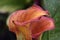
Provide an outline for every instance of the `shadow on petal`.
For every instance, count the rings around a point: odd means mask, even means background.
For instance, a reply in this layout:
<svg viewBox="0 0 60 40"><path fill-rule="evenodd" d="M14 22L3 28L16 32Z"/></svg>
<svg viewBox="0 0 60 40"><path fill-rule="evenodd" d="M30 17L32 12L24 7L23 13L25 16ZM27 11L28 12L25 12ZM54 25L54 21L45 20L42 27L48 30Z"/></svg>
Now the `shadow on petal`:
<svg viewBox="0 0 60 40"><path fill-rule="evenodd" d="M35 37L39 37L37 36L42 35L40 34L48 30L54 29L54 22L52 18L42 16L39 20L38 18L39 21L38 22L36 21L37 22L32 22L31 25L32 37L34 38Z"/></svg>

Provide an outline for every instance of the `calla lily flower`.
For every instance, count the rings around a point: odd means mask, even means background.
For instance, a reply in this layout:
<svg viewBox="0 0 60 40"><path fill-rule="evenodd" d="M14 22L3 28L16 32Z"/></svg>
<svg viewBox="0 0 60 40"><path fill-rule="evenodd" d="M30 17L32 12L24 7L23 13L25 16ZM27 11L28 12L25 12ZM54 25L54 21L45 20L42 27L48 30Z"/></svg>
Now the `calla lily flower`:
<svg viewBox="0 0 60 40"><path fill-rule="evenodd" d="M19 10L15 12L14 12L8 17L7 24L9 28L9 30L15 33L17 37L18 40L19 40L18 38L22 32L23 36L24 35L25 40L32 40L32 38L37 38L44 32L50 30L54 29L54 20L51 18L50 17L48 13L49 12L44 10L39 6L34 4L34 5L30 7L25 10ZM36 39L36 40L37 40L38 39Z"/></svg>

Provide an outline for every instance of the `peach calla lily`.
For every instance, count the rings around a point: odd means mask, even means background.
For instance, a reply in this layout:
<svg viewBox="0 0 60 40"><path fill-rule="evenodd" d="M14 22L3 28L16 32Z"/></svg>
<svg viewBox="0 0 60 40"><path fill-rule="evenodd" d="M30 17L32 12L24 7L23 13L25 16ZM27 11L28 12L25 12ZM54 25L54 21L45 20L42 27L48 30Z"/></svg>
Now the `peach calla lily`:
<svg viewBox="0 0 60 40"><path fill-rule="evenodd" d="M24 36L25 40L32 40L32 38L37 38L38 37L44 32L48 30L54 29L54 22L52 18L50 18L48 12L44 10L40 7L36 5L34 5L29 8L25 10L19 10L13 13L8 17L7 24L9 28L9 30L15 33L16 33L17 39L20 35L21 32ZM18 40L19 40L19 39L18 38Z"/></svg>

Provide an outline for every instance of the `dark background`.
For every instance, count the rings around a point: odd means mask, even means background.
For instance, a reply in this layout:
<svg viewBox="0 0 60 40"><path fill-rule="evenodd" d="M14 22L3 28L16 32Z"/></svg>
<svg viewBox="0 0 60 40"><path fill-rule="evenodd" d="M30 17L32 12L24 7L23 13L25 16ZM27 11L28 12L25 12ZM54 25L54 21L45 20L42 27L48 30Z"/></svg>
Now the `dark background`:
<svg viewBox="0 0 60 40"><path fill-rule="evenodd" d="M16 40L16 36L13 32L9 31L9 30L6 24L6 20L8 16L9 13L8 12L4 13L0 12L0 40Z"/></svg>

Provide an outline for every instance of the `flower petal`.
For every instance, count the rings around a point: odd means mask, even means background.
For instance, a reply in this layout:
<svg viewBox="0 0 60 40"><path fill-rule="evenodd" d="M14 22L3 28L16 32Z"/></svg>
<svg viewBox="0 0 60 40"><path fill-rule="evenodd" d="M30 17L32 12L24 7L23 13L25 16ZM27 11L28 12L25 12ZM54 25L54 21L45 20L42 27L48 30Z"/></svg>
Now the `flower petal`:
<svg viewBox="0 0 60 40"><path fill-rule="evenodd" d="M24 35L26 40L32 40L32 37L36 37L38 36L45 31L52 29L54 28L54 24L51 18L48 17L44 17L43 15L50 16L48 15L47 11L44 10L40 7L39 6L35 5L32 6L33 6L25 10L20 10L15 12L8 17L7 24L9 26L10 31L15 32L16 34L20 34L21 31L23 35ZM41 17L41 19L38 19L39 17ZM31 37L31 36L33 36ZM42 17L41 16L42 16ZM37 30L36 30L37 29Z"/></svg>
<svg viewBox="0 0 60 40"><path fill-rule="evenodd" d="M48 15L47 11L45 11L40 7L36 5L33 5L33 6L29 8L26 10L25 11L25 12L17 17L17 21L21 23L23 23L31 21L33 19L35 19L41 16L45 15L49 16ZM18 13L19 13L19 12L18 11ZM19 17L19 18L18 19L18 17Z"/></svg>
<svg viewBox="0 0 60 40"><path fill-rule="evenodd" d="M32 40L31 30L30 32L29 28L26 28L25 26L23 27L22 27L17 28L21 31L25 38L25 40Z"/></svg>
<svg viewBox="0 0 60 40"><path fill-rule="evenodd" d="M18 11L17 11L10 15L7 20L7 24L9 28L9 30L15 33L16 33L17 38L19 35L20 37L20 33L21 31L24 36L26 40L32 40L31 33L29 29L24 26L26 25L21 25L25 27L21 27L21 26L20 24L18 28L18 25L17 25L13 22L21 20L19 21L21 21L24 19L20 19L20 15L21 17L22 18L22 14L26 11L24 10L20 10ZM24 15L23 14L23 16L24 16ZM19 18L19 19L18 20L18 18ZM28 25L28 24L27 23L27 25Z"/></svg>
<svg viewBox="0 0 60 40"><path fill-rule="evenodd" d="M34 5L26 10L26 15L24 21L28 21L34 19L35 19L41 16L45 15L49 16L47 15L49 14L40 7L34 4Z"/></svg>
<svg viewBox="0 0 60 40"><path fill-rule="evenodd" d="M43 15L47 15L48 16L48 14L47 11L44 11L42 8L36 5L34 5L26 10L25 10L25 12L23 12L23 14L20 15L20 14L17 16L17 20L16 20L17 22L20 22L19 25L23 25L36 19L39 17L43 16ZM16 12L19 13L19 12ZM14 21L15 21L15 20ZM18 23L17 24L18 24Z"/></svg>
<svg viewBox="0 0 60 40"><path fill-rule="evenodd" d="M13 22L14 21L16 21L19 15L24 14L22 13L26 10L20 10L18 11L17 11L13 13L9 16L7 20L7 24L9 28L9 30L15 33L18 33L18 29L17 28Z"/></svg>
<svg viewBox="0 0 60 40"><path fill-rule="evenodd" d="M25 40L32 40L31 30L29 28L30 23L29 23L25 25L22 24L22 26L19 22L15 21L14 22L14 23L17 27L18 30L21 31L25 38Z"/></svg>
<svg viewBox="0 0 60 40"><path fill-rule="evenodd" d="M44 31L50 30L54 28L54 23L52 19L52 18L42 16L37 23L37 20L36 22L32 22L31 25L32 36L33 38L38 36L42 34L40 33L46 32Z"/></svg>

